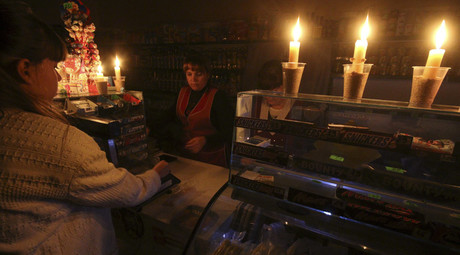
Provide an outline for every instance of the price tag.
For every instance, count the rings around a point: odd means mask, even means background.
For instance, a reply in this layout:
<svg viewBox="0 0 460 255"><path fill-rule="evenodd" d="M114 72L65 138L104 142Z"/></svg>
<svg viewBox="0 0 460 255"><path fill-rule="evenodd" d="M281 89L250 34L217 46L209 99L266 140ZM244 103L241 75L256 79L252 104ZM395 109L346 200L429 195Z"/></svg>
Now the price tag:
<svg viewBox="0 0 460 255"><path fill-rule="evenodd" d="M368 192L368 197L380 200L381 198L381 196L377 194L369 193Z"/></svg>

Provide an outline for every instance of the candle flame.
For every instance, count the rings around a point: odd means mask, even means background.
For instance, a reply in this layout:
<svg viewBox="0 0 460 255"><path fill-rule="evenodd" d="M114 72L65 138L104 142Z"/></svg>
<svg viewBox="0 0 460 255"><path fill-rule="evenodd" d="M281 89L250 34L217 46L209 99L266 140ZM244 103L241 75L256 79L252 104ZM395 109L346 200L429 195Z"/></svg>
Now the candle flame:
<svg viewBox="0 0 460 255"><path fill-rule="evenodd" d="M363 26L362 25L361 34L361 40L366 41L368 36L370 32L370 29L368 20L369 18L367 14L366 20Z"/></svg>
<svg viewBox="0 0 460 255"><path fill-rule="evenodd" d="M293 34L294 40L295 41L297 42L299 39L301 34L301 30L299 22L300 18L299 16L296 24L296 25L293 30Z"/></svg>
<svg viewBox="0 0 460 255"><path fill-rule="evenodd" d="M98 67L98 73L102 73L103 71L102 67L100 64Z"/></svg>
<svg viewBox="0 0 460 255"><path fill-rule="evenodd" d="M447 36L445 25L445 20L443 20L441 25L439 29L437 31L435 36L435 40L436 48L439 49L440 49L445 40Z"/></svg>
<svg viewBox="0 0 460 255"><path fill-rule="evenodd" d="M115 64L117 68L118 67L120 66L120 62L118 58L118 56L116 56Z"/></svg>

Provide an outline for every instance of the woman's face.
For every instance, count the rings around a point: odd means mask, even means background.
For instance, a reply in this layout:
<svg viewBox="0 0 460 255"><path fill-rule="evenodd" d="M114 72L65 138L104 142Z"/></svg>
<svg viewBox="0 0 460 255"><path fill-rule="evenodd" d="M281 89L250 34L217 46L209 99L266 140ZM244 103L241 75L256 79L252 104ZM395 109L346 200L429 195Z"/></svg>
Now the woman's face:
<svg viewBox="0 0 460 255"><path fill-rule="evenodd" d="M56 70L57 62L49 59L46 59L41 62L33 65L29 72L30 74L31 80L30 84L23 85L23 88L33 95L41 98L47 100L52 100L57 92L58 81L60 81L61 77Z"/></svg>
<svg viewBox="0 0 460 255"><path fill-rule="evenodd" d="M200 91L205 87L207 83L209 78L209 74L207 72L203 72L195 69L189 68L185 73L188 84L192 90L196 91Z"/></svg>

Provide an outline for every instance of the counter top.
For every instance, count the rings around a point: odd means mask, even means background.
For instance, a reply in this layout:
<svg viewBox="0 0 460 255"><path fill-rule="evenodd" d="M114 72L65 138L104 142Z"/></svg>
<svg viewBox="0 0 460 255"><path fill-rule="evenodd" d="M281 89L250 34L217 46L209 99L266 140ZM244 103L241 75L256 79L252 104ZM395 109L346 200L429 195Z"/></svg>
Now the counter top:
<svg viewBox="0 0 460 255"><path fill-rule="evenodd" d="M167 192L143 207L141 212L146 215L153 217L157 220L170 225L175 218L173 213L181 212L191 205L204 208L212 197L228 180L229 170L222 167L180 157L178 159L170 163L171 173L181 180L181 183L171 189Z"/></svg>
<svg viewBox="0 0 460 255"><path fill-rule="evenodd" d="M141 217L143 225L143 236L139 238L130 238L125 236L119 237L120 247L120 254L181 254L191 233L199 218L202 212L210 200L216 193L228 180L229 169L177 156L177 160L170 162L171 173L181 180L181 182L164 192L155 199L143 206L139 212L135 212Z"/></svg>

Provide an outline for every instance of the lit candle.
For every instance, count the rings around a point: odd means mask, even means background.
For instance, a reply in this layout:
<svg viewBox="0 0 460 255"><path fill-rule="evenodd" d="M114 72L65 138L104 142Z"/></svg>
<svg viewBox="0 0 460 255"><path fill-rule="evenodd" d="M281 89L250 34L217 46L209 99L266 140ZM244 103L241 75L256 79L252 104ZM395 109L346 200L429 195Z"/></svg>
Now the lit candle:
<svg viewBox="0 0 460 255"><path fill-rule="evenodd" d="M289 62L293 62L297 63L298 62L299 54L300 42L298 41L300 37L301 31L301 29L299 23L299 19L301 18L298 18L297 23L293 30L293 33L294 41L290 41L289 58Z"/></svg>
<svg viewBox="0 0 460 255"><path fill-rule="evenodd" d="M428 79L432 79L436 78L436 74L438 69L436 67L440 67L445 51L444 49L440 49L446 38L446 34L445 21L443 20L441 25L439 29L438 29L436 33L435 38L436 49L432 49L429 51L429 55L426 63L426 67L434 67L436 68L425 68L423 75L423 77Z"/></svg>
<svg viewBox="0 0 460 255"><path fill-rule="evenodd" d="M116 55L115 66L115 76L116 80L119 80L117 81L121 80L120 64L120 62L117 56Z"/></svg>
<svg viewBox="0 0 460 255"><path fill-rule="evenodd" d="M98 78L104 77L103 76L102 66L100 64L98 67L98 71L96 75L97 75L97 79Z"/></svg>
<svg viewBox="0 0 460 255"><path fill-rule="evenodd" d="M356 41L355 46L354 53L352 61L353 65L352 66L352 70L356 72L362 73L363 71L364 63L366 59L365 58L368 45L367 38L369 34L370 30L368 20L368 15L362 28L361 29L361 39Z"/></svg>

